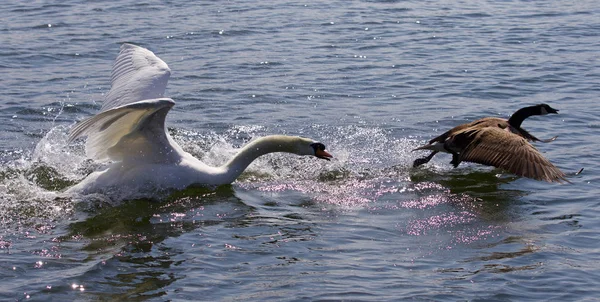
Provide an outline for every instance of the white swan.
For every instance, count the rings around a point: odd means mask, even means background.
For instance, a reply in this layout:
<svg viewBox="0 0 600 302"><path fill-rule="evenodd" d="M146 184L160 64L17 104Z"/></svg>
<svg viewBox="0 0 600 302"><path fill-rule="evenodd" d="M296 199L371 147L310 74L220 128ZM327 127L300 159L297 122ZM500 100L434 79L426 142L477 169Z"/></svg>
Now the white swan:
<svg viewBox="0 0 600 302"><path fill-rule="evenodd" d="M323 144L306 138L278 135L266 136L253 141L248 144L226 164L220 167L210 167L186 152L174 141L166 130L165 119L168 112L176 104L172 99L163 97L170 74L170 70L166 63L145 48L130 44L123 44L112 70L111 88L106 97L100 113L77 124L70 130L69 143L79 137L87 136L86 147L87 156L97 160L113 160L114 162L104 170L92 173L78 184L70 188L67 192L87 194L125 188L183 189L191 185L218 185L231 183L259 156L274 152L286 152L301 155L310 155L329 160L332 156L326 151Z"/></svg>

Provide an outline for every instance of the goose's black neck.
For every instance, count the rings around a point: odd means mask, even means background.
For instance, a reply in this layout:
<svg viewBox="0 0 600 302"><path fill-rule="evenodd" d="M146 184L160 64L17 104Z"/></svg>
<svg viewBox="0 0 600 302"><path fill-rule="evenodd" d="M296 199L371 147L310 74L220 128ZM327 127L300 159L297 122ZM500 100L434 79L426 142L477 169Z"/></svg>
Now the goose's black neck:
<svg viewBox="0 0 600 302"><path fill-rule="evenodd" d="M541 113L539 106L528 106L530 107L525 107L518 110L509 118L508 123L512 126L518 129L519 129L523 121L527 118L534 115L540 115Z"/></svg>

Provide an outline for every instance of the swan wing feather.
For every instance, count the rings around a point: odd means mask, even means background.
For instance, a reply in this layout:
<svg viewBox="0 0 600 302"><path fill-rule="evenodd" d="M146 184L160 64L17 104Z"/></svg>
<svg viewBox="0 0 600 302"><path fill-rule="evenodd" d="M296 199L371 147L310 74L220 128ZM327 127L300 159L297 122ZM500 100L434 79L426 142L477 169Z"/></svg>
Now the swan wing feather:
<svg viewBox="0 0 600 302"><path fill-rule="evenodd" d="M117 57L113 66L111 78L111 88L106 96L102 106L101 111L105 111L143 100L162 98L164 95L171 71L166 63L149 50L132 44L125 43L121 46L119 55Z"/></svg>
<svg viewBox="0 0 600 302"><path fill-rule="evenodd" d="M79 137L87 136L86 151L88 157L98 160L112 159L117 160L131 159L142 156L153 161L166 161L167 157L161 158L158 153L166 154L174 147L170 145L171 139L165 131L164 123L166 115L175 102L168 98L161 98L141 101L110 109L78 123L70 131L69 142Z"/></svg>

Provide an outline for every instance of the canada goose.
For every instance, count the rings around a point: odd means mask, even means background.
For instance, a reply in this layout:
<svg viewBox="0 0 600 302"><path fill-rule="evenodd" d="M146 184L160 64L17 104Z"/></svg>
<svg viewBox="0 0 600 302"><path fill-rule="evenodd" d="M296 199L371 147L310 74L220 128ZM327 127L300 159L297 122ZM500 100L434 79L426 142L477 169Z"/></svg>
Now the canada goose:
<svg viewBox="0 0 600 302"><path fill-rule="evenodd" d="M428 156L414 160L413 168L429 162L437 152L445 152L453 155L451 163L456 167L463 161L472 162L501 168L520 176L551 182L561 182L566 181L565 174L547 160L529 141L552 142L556 137L542 141L521 128L522 122L527 118L534 115L545 115L551 113L557 114L558 110L554 109L545 103L533 106L525 107L518 110L507 120L500 118L490 117L484 118L468 123L457 126L430 141L427 145L422 146L413 150L433 150Z"/></svg>

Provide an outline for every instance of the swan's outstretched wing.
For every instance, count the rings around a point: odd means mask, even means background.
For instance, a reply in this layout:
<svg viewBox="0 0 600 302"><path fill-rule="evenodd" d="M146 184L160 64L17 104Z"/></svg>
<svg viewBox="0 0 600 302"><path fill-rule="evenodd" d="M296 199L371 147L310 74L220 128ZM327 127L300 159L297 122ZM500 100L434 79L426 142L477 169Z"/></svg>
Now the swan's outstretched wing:
<svg viewBox="0 0 600 302"><path fill-rule="evenodd" d="M536 149L524 138L499 128L493 127L486 127L474 132L469 135L475 135L472 141L464 150L460 155L460 160L494 166L503 169L520 176L551 182L568 182L565 178L565 174L551 163Z"/></svg>
<svg viewBox="0 0 600 302"><path fill-rule="evenodd" d="M171 160L174 155L173 150L179 148L171 139L165 129L165 117L174 103L173 99L162 98L170 75L170 70L165 62L146 49L130 44L123 44L112 70L112 77L111 88L105 99L100 113L80 122L71 129L69 141L87 135L86 148L87 156L99 160L110 159L118 161L129 160L140 160L146 162L166 162Z"/></svg>
<svg viewBox="0 0 600 302"><path fill-rule="evenodd" d="M116 161L133 160L156 163L163 163L172 161L177 154L173 150L180 148L171 139L165 128L165 119L168 112L175 103L172 99L163 98L141 101L110 109L78 123L70 131L69 142L80 136L87 136L86 147L87 156L98 160L111 159Z"/></svg>
<svg viewBox="0 0 600 302"><path fill-rule="evenodd" d="M147 49L131 44L123 44L113 66L111 78L111 88L106 96L101 109L101 112L143 100L162 98L164 94L171 72L167 64Z"/></svg>

